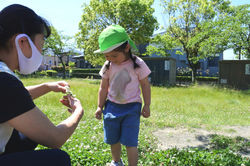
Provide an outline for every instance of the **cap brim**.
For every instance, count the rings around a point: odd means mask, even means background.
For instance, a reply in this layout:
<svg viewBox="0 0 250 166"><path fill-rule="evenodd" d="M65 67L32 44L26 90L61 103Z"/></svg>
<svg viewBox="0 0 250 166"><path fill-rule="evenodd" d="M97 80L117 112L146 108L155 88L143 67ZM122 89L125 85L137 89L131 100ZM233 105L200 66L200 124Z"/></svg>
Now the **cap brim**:
<svg viewBox="0 0 250 166"><path fill-rule="evenodd" d="M109 48L103 51L102 51L99 49L93 52L96 53L106 53L110 52L116 48L120 46L127 41L123 41L123 42L116 44Z"/></svg>
<svg viewBox="0 0 250 166"><path fill-rule="evenodd" d="M97 50L93 52L96 54L99 53L102 53L100 49Z"/></svg>

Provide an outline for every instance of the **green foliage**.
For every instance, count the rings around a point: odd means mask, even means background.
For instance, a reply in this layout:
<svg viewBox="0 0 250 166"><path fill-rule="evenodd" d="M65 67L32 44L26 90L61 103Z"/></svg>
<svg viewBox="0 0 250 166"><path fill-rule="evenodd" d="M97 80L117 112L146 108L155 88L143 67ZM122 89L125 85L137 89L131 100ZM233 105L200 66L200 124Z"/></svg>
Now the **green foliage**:
<svg viewBox="0 0 250 166"><path fill-rule="evenodd" d="M97 73L98 74L100 70L100 68L86 69L73 68L72 71L72 73Z"/></svg>
<svg viewBox="0 0 250 166"><path fill-rule="evenodd" d="M178 67L177 70L177 76L191 76L191 68L185 67L187 68L182 67Z"/></svg>
<svg viewBox="0 0 250 166"><path fill-rule="evenodd" d="M153 4L153 0L94 0L90 0L90 5L84 4L83 14L79 26L80 31L77 35L77 41L78 47L83 49L86 60L90 62L94 66L103 64L104 60L104 57L99 55L93 54L94 51L98 49L98 37L102 30L108 26L114 24L118 24L124 27L132 40L137 44L147 43L152 35L154 30L157 26L157 19L153 16L154 10L151 6Z"/></svg>
<svg viewBox="0 0 250 166"><path fill-rule="evenodd" d="M250 18L250 12L249 7L250 9L250 4L245 4L247 5L242 5L234 7L233 8L233 12L229 15L227 15L224 19L224 23L226 27L226 30L224 31L224 35L228 36L229 40L228 47L234 49L234 53L237 54L239 59L241 59L241 56L245 56L246 58L250 58L250 40L249 42L250 34L250 21L249 16Z"/></svg>
<svg viewBox="0 0 250 166"><path fill-rule="evenodd" d="M90 69L80 69L74 68L76 69L72 69L71 73L71 77L82 78L91 78L95 79L99 78L100 80L101 76L99 74L100 69L96 68Z"/></svg>
<svg viewBox="0 0 250 166"><path fill-rule="evenodd" d="M43 70L39 72L39 75L42 76L48 76L47 71L45 70Z"/></svg>
<svg viewBox="0 0 250 166"><path fill-rule="evenodd" d="M243 159L238 155L236 155L231 152L227 150L205 150L195 149L189 148L191 149L185 149L181 150L174 148L175 149L171 149L164 151L160 151L153 153L152 153L146 157L146 165L150 165L171 166L183 166L192 165L196 166L211 165L218 166L222 165L229 166L235 165L233 166L240 166L240 165L245 163L246 164L250 162L246 160L248 159Z"/></svg>
<svg viewBox="0 0 250 166"><path fill-rule="evenodd" d="M223 149L227 149L233 152L237 152L248 153L248 149L250 148L250 140L247 139L242 137L235 137L233 138L225 136L215 134L210 136L211 138L211 148L214 149L218 149L216 150Z"/></svg>
<svg viewBox="0 0 250 166"><path fill-rule="evenodd" d="M68 66L71 68L75 67L75 62L70 62L69 61Z"/></svg>
<svg viewBox="0 0 250 166"><path fill-rule="evenodd" d="M214 40L222 35L218 32L220 28L217 23L215 25L215 20L225 13L229 12L229 2L225 0L216 1L210 0L178 0L174 1L170 0L164 0L163 3L165 10L168 15L169 25L165 34L161 34L152 39L152 43L158 46L153 49L151 45L147 50L151 52L159 52L162 56L164 51L169 50L174 50L176 54L186 54L189 66L192 70L192 81L195 81L196 71L199 67L199 60L203 59L209 56L213 56L222 50L217 49L208 53L204 51L205 46L204 42L209 42L210 36L214 36Z"/></svg>
<svg viewBox="0 0 250 166"><path fill-rule="evenodd" d="M65 71L69 72L70 68L69 66L66 66L65 69L63 67L64 66L52 66L51 69L56 71L59 72L64 72L64 69Z"/></svg>
<svg viewBox="0 0 250 166"><path fill-rule="evenodd" d="M210 77L198 76L196 77L197 81L210 81L217 82L219 78L217 77ZM176 80L179 81L191 81L192 79L192 77L190 76L176 76Z"/></svg>
<svg viewBox="0 0 250 166"><path fill-rule="evenodd" d="M51 54L51 51L54 55L58 56L61 52L62 54L65 45L63 41L62 40L63 37L53 26L49 27L51 28L51 35L45 40L44 47L44 53L47 54Z"/></svg>
<svg viewBox="0 0 250 166"><path fill-rule="evenodd" d="M65 79L66 75L66 71L63 59L64 56L70 56L73 51L73 46L70 45L68 41L71 39L69 36L65 36L60 33L52 26L51 27L51 35L45 40L44 49L44 53L47 54L52 54L58 57L61 63L63 68L63 76ZM66 50L68 51L65 51Z"/></svg>
<svg viewBox="0 0 250 166"><path fill-rule="evenodd" d="M58 72L54 70L47 70L46 73L46 75L51 76L56 76Z"/></svg>

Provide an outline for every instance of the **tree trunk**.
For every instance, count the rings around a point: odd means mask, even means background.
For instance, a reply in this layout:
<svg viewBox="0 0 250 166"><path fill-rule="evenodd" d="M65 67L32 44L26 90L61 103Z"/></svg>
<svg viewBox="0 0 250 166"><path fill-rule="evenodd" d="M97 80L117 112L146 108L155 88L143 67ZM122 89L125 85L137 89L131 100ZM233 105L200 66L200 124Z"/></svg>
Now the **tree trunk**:
<svg viewBox="0 0 250 166"><path fill-rule="evenodd" d="M239 60L241 60L241 47L239 50Z"/></svg>
<svg viewBox="0 0 250 166"><path fill-rule="evenodd" d="M67 78L66 77L66 73L65 66L62 59L62 56L59 56L59 58L62 64L63 68L63 79Z"/></svg>
<svg viewBox="0 0 250 166"><path fill-rule="evenodd" d="M190 56L188 52L186 50L187 54L187 57L188 63L192 71L191 70L192 75L191 73L192 78L192 80L191 78L193 85L196 81L196 73L197 69L195 64L194 64L189 60L189 56Z"/></svg>
<svg viewBox="0 0 250 166"><path fill-rule="evenodd" d="M195 84L196 82L196 73L197 69L196 68L192 68L192 83Z"/></svg>

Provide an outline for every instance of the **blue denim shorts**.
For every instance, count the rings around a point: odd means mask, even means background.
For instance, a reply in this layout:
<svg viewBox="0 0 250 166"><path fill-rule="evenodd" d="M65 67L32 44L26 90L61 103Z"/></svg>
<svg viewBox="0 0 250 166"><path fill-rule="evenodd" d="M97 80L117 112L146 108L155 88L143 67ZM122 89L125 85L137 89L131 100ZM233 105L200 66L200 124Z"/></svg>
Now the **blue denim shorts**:
<svg viewBox="0 0 250 166"><path fill-rule="evenodd" d="M134 147L138 145L138 140L140 121L141 107L141 103L138 102L125 104L117 104L112 102L108 100L105 105L105 109L103 110L104 124L103 122L104 128L104 142L110 144L115 144L119 142L125 146Z"/></svg>

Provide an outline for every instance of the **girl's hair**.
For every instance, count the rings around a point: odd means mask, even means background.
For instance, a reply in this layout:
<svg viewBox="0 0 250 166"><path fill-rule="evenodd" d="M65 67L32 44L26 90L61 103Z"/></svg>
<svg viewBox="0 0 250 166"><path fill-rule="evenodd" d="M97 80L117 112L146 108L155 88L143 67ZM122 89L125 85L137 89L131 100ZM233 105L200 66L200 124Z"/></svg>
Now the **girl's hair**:
<svg viewBox="0 0 250 166"><path fill-rule="evenodd" d="M7 44L9 40L13 35L22 33L27 34L32 40L36 34L44 34L45 39L46 38L51 34L51 31L48 22L44 19L36 14L33 10L27 7L18 4L14 4L4 8L0 13L0 49L5 49L7 50L13 46Z"/></svg>
<svg viewBox="0 0 250 166"><path fill-rule="evenodd" d="M139 67L140 67L136 62L137 57L132 55L131 49L130 48L128 54L130 59L132 59L134 65L134 69L138 68ZM127 41L120 46L114 49L113 51L121 52L125 52L124 51L128 43L128 41ZM108 70L110 65L110 60L105 66L106 70L105 68L104 73Z"/></svg>

